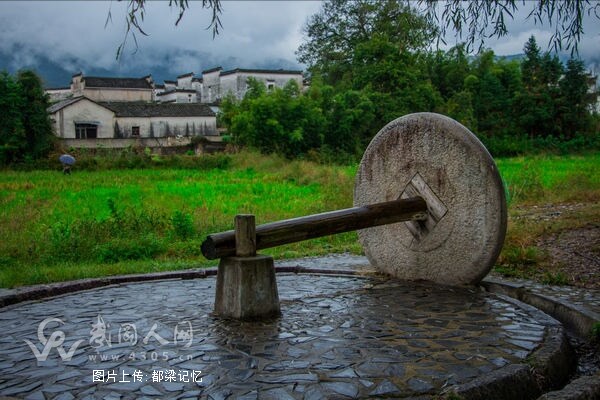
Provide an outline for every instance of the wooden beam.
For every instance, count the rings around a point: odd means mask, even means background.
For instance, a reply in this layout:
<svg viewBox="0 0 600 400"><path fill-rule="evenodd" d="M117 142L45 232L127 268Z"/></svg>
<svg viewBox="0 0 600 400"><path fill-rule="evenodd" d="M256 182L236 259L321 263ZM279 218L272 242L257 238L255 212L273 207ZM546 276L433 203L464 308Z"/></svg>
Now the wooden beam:
<svg viewBox="0 0 600 400"><path fill-rule="evenodd" d="M256 227L256 250L268 248L329 235L383 225L412 220L426 220L428 216L427 211L427 203L420 196L407 199L401 199L365 206L356 207L296 218L264 224ZM236 255L236 249L235 230L208 235L201 247L203 255L208 259L214 259Z"/></svg>
<svg viewBox="0 0 600 400"><path fill-rule="evenodd" d="M236 256L243 257L251 257L256 255L256 247L255 216L253 215L243 214L241 215L237 215L234 220L235 230Z"/></svg>

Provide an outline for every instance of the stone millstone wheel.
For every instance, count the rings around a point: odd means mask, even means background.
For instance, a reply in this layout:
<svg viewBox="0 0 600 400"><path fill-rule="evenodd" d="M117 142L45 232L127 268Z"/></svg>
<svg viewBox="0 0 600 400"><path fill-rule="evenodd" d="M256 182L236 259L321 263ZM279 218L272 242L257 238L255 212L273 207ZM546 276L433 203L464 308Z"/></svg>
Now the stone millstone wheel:
<svg viewBox="0 0 600 400"><path fill-rule="evenodd" d="M505 235L507 214L504 188L497 168L491 156L482 144L466 127L447 117L431 113L417 113L398 118L381 129L371 142L362 158L356 178L353 203L358 206L417 196L423 197L428 205L428 219L424 221L410 221L364 229L358 232L359 239L371 264L381 271L405 280L425 280L452 285L478 284L491 269L501 250Z"/></svg>

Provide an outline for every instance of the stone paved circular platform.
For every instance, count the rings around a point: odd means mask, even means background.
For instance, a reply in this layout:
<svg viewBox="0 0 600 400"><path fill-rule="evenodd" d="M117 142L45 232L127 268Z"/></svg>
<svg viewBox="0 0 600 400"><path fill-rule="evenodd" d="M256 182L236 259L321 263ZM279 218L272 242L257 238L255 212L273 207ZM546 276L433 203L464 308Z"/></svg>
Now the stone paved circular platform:
<svg viewBox="0 0 600 400"><path fill-rule="evenodd" d="M512 278L514 279L501 278L503 280L525 288L532 293L556 299L558 301L571 304L576 307L581 308L600 316L600 290L594 289L586 289L569 286L556 286L543 284L529 280Z"/></svg>
<svg viewBox="0 0 600 400"><path fill-rule="evenodd" d="M522 362L544 343L553 324L536 316L536 311L478 289L465 289L400 282L376 277L330 276L307 274L278 274L278 281L283 317L267 322L240 322L215 319L210 315L213 306L215 279L172 280L118 285L65 295L43 301L23 303L0 309L0 395L31 399L55 399L188 398L299 399L432 396L454 385L467 385L474 380Z"/></svg>

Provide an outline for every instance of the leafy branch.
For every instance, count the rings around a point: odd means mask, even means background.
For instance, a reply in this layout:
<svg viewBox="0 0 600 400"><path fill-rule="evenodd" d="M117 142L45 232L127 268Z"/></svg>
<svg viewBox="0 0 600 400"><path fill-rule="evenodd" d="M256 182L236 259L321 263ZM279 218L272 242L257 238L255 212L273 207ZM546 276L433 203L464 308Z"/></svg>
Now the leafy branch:
<svg viewBox="0 0 600 400"><path fill-rule="evenodd" d="M600 19L600 2L596 0L538 0L534 1L516 0L472 0L468 1L456 0L448 0L442 3L435 0L419 0L418 2L425 11L425 16L428 21L439 26L441 31L440 40L444 42L443 38L449 29L454 30L459 37L466 36L467 51L472 50L473 45L478 42L480 51L484 47L485 39L493 37L501 37L509 34L505 21L514 19L515 12L522 6L531 5L532 8L526 19L533 18L534 22L541 25L547 24L555 29L549 41L555 51L564 49L571 50L572 54L577 53L580 40L583 33L583 19L586 13Z"/></svg>
<svg viewBox="0 0 600 400"><path fill-rule="evenodd" d="M136 51L138 47L136 33L146 36L149 36L142 27L146 11L146 5L149 0L118 0L119 2L123 1L127 1L126 30L124 38L117 50L116 59L120 58L130 35L134 40ZM211 21L206 29L212 29L213 39L218 35L222 25L220 18L222 11L221 0L202 0L202 8L212 9L212 16ZM179 14L174 26L178 26L185 13L190 7L189 0L169 0L169 7L174 7L178 9ZM112 20L112 14L110 8L105 25L105 28Z"/></svg>

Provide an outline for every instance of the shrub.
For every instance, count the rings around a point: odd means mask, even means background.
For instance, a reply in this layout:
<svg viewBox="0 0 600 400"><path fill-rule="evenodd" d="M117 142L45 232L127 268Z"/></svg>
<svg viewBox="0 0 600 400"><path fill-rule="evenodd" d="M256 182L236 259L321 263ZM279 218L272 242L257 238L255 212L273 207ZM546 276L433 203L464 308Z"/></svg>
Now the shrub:
<svg viewBox="0 0 600 400"><path fill-rule="evenodd" d="M563 286L568 284L568 278L563 272L559 271L555 273L549 272L545 272L545 273L541 280L542 283L550 285L556 285Z"/></svg>
<svg viewBox="0 0 600 400"><path fill-rule="evenodd" d="M171 218L171 233L174 238L187 239L191 237L195 234L195 231L191 215L183 212L177 209L173 214Z"/></svg>
<svg viewBox="0 0 600 400"><path fill-rule="evenodd" d="M96 246L96 252L98 261L104 263L115 263L120 261L135 260L151 259L165 250L165 246L153 235L148 235L135 240L128 238L115 238L107 243Z"/></svg>

